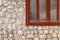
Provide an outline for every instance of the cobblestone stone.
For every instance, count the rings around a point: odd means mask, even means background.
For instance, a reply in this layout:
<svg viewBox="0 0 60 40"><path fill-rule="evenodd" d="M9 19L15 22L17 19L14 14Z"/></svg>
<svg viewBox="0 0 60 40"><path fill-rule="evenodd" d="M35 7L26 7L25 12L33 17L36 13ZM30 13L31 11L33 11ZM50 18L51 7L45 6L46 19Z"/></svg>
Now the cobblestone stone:
<svg viewBox="0 0 60 40"><path fill-rule="evenodd" d="M52 37L57 37L57 33L53 32L52 35Z"/></svg>
<svg viewBox="0 0 60 40"><path fill-rule="evenodd" d="M2 30L1 32L0 30L0 34L3 34Z"/></svg>
<svg viewBox="0 0 60 40"><path fill-rule="evenodd" d="M49 32L48 28L47 30L44 30L44 34L50 33Z"/></svg>
<svg viewBox="0 0 60 40"><path fill-rule="evenodd" d="M8 11L7 10L6 6L5 8L2 8L3 13L4 12Z"/></svg>
<svg viewBox="0 0 60 40"><path fill-rule="evenodd" d="M30 33L33 34L34 34L34 31L31 30Z"/></svg>
<svg viewBox="0 0 60 40"><path fill-rule="evenodd" d="M3 35L4 38L7 38L9 36L7 35Z"/></svg>
<svg viewBox="0 0 60 40"><path fill-rule="evenodd" d="M8 40L13 40L13 38L8 38Z"/></svg>
<svg viewBox="0 0 60 40"><path fill-rule="evenodd" d="M12 18L16 18L16 13L14 11L12 14Z"/></svg>
<svg viewBox="0 0 60 40"><path fill-rule="evenodd" d="M30 34L30 31L28 29L27 34Z"/></svg>
<svg viewBox="0 0 60 40"><path fill-rule="evenodd" d="M51 39L46 39L49 40L53 40Z"/></svg>
<svg viewBox="0 0 60 40"><path fill-rule="evenodd" d="M10 36L12 39L13 35L14 34L9 34L9 38Z"/></svg>
<svg viewBox="0 0 60 40"><path fill-rule="evenodd" d="M17 34L18 31L17 30L13 30L13 33L16 34Z"/></svg>
<svg viewBox="0 0 60 40"><path fill-rule="evenodd" d="M51 34L47 34L46 37L48 38L52 38L52 35Z"/></svg>
<svg viewBox="0 0 60 40"><path fill-rule="evenodd" d="M39 40L39 37L34 37L34 40Z"/></svg>
<svg viewBox="0 0 60 40"><path fill-rule="evenodd" d="M22 30L27 30L27 26L22 26Z"/></svg>
<svg viewBox="0 0 60 40"><path fill-rule="evenodd" d="M46 35L42 34L44 35L39 35L39 38L46 38Z"/></svg>
<svg viewBox="0 0 60 40"><path fill-rule="evenodd" d="M3 5L5 6L7 6L12 3L9 2L9 0L3 0Z"/></svg>
<svg viewBox="0 0 60 40"><path fill-rule="evenodd" d="M43 30L39 30L39 34L43 34Z"/></svg>
<svg viewBox="0 0 60 40"><path fill-rule="evenodd" d="M49 29L49 33L51 34L55 31L53 29Z"/></svg>
<svg viewBox="0 0 60 40"><path fill-rule="evenodd" d="M33 26L29 26L28 29L31 30L33 29Z"/></svg>
<svg viewBox="0 0 60 40"><path fill-rule="evenodd" d="M53 40L58 40L58 38L53 38Z"/></svg>
<svg viewBox="0 0 60 40"><path fill-rule="evenodd" d="M18 34L23 35L23 32L19 30L18 29Z"/></svg>
<svg viewBox="0 0 60 40"><path fill-rule="evenodd" d="M3 30L3 34L8 34L6 30Z"/></svg>
<svg viewBox="0 0 60 40"><path fill-rule="evenodd" d="M4 40L9 40L6 38L4 38Z"/></svg>
<svg viewBox="0 0 60 40"><path fill-rule="evenodd" d="M58 38L59 40L60 40L60 38Z"/></svg>
<svg viewBox="0 0 60 40"><path fill-rule="evenodd" d="M60 37L60 33L58 33L58 37Z"/></svg>
<svg viewBox="0 0 60 40"><path fill-rule="evenodd" d="M44 40L46 39L40 38L40 40Z"/></svg>
<svg viewBox="0 0 60 40"><path fill-rule="evenodd" d="M2 37L2 35L0 35L0 40Z"/></svg>
<svg viewBox="0 0 60 40"><path fill-rule="evenodd" d="M29 34L25 37L28 38L34 38L34 34Z"/></svg>
<svg viewBox="0 0 60 40"><path fill-rule="evenodd" d="M2 4L2 0L0 0L0 7Z"/></svg>
<svg viewBox="0 0 60 40"><path fill-rule="evenodd" d="M39 32L36 30L34 30L34 33L37 34Z"/></svg>

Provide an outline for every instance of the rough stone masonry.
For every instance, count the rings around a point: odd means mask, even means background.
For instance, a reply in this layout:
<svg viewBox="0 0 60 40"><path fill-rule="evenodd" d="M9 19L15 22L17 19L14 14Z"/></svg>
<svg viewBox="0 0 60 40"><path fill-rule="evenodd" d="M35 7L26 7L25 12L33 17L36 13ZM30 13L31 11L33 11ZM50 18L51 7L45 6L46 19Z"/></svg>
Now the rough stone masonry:
<svg viewBox="0 0 60 40"><path fill-rule="evenodd" d="M29 27L25 25L26 20L25 22L26 18L25 19L26 16L26 9L25 11L26 5L25 7L26 3L25 5L25 0L0 0L0 40L60 40L60 26L29 26Z"/></svg>

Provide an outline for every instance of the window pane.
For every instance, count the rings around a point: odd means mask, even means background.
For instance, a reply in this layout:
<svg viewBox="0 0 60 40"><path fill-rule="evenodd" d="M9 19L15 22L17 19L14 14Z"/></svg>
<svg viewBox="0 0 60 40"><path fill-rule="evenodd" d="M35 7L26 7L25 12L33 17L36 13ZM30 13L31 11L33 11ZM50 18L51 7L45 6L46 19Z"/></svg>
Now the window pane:
<svg viewBox="0 0 60 40"><path fill-rule="evenodd" d="M40 17L40 21L46 21L46 0L39 0L39 9Z"/></svg>
<svg viewBox="0 0 60 40"><path fill-rule="evenodd" d="M30 0L30 21L35 21L36 19L36 0Z"/></svg>
<svg viewBox="0 0 60 40"><path fill-rule="evenodd" d="M51 21L57 21L56 18L57 20L56 15L56 0L50 0L50 9L51 7L50 14L51 12L50 16L51 14L50 18L51 16Z"/></svg>

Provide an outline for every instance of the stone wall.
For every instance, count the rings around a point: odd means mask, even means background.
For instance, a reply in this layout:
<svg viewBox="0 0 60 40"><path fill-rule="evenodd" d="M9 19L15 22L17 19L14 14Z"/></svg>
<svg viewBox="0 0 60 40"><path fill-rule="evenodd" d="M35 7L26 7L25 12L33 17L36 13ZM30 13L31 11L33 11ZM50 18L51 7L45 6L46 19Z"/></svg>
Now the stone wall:
<svg viewBox="0 0 60 40"><path fill-rule="evenodd" d="M25 4L25 0L0 0L0 40L60 40L60 27L58 26L26 26L25 24L26 20L25 22L26 18L24 17L26 17L26 13L25 10L26 12L25 7L26 7Z"/></svg>

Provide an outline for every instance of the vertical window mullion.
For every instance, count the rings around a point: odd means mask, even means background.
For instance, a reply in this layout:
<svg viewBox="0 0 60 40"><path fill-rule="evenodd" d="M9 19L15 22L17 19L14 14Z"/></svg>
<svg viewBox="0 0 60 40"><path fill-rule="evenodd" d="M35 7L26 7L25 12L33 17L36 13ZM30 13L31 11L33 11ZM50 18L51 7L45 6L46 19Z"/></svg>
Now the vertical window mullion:
<svg viewBox="0 0 60 40"><path fill-rule="evenodd" d="M28 24L30 20L30 0L26 0L26 24ZM29 14L28 15L28 13L29 13ZM29 16L29 17L28 18L28 16Z"/></svg>
<svg viewBox="0 0 60 40"><path fill-rule="evenodd" d="M56 11L57 15L56 14L57 17L57 21L59 21L59 0L55 0L58 1L56 3L57 13Z"/></svg>
<svg viewBox="0 0 60 40"><path fill-rule="evenodd" d="M39 22L39 0L36 0L36 21Z"/></svg>
<svg viewBox="0 0 60 40"><path fill-rule="evenodd" d="M46 21L49 22L50 20L50 0L46 0Z"/></svg>

